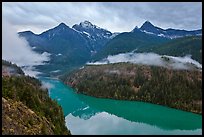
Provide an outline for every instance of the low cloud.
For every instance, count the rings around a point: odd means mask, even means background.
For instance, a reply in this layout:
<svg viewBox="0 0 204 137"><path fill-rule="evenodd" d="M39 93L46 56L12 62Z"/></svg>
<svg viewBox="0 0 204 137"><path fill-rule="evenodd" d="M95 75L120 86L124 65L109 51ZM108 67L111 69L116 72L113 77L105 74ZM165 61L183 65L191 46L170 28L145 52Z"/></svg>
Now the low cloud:
<svg viewBox="0 0 204 137"><path fill-rule="evenodd" d="M21 67L25 72L25 74L33 76L35 76L39 73L35 72L32 72L33 66L39 65L43 65L44 63L44 61L49 61L49 55L51 54L47 53L39 54L33 51L32 50L28 43L25 39L19 37L16 30L8 21L4 20L2 22L2 29L3 27L2 34L2 59L9 61L16 64Z"/></svg>
<svg viewBox="0 0 204 137"><path fill-rule="evenodd" d="M198 62L192 59L190 55L186 55L185 57L177 57L165 55L160 55L153 53L135 53L131 52L129 53L124 53L116 55L110 56L100 61L94 62L90 62L86 64L91 65L100 65L112 63L127 62L137 64L151 65L156 66L160 66L175 69L188 69L195 68L202 69L202 65Z"/></svg>
<svg viewBox="0 0 204 137"><path fill-rule="evenodd" d="M36 77L40 74L42 73L40 72L39 72L34 68L36 67L30 66L25 66L21 67L25 74L26 75L28 75L32 77Z"/></svg>
<svg viewBox="0 0 204 137"><path fill-rule="evenodd" d="M54 85L48 82L46 82L42 81L42 85L41 88L44 89L51 89L55 87Z"/></svg>

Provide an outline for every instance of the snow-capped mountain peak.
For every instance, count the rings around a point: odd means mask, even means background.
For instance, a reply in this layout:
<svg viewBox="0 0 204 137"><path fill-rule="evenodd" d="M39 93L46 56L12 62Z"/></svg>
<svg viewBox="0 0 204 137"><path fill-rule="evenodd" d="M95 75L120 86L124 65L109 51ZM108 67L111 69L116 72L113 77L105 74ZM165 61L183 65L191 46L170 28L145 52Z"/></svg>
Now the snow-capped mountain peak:
<svg viewBox="0 0 204 137"><path fill-rule="evenodd" d="M72 28L77 31L81 33L86 40L87 38L88 43L90 43L91 47L90 49L94 49L92 50L96 51L100 49L105 45L107 41L117 35L114 35L109 31L105 29L99 27L93 24L89 21L85 20L86 21L81 22L78 24L73 25Z"/></svg>
<svg viewBox="0 0 204 137"><path fill-rule="evenodd" d="M145 33L152 35L161 36L159 37L164 37L172 39L186 36L201 35L202 35L202 29L198 30L189 31L185 30L173 29L163 29L159 27L155 26L151 23L148 21L146 21L139 29L137 28L133 29L133 32L137 30L139 30Z"/></svg>
<svg viewBox="0 0 204 137"><path fill-rule="evenodd" d="M83 27L84 28L95 28L95 25L94 25L90 22L86 20L85 21L80 23L79 25Z"/></svg>

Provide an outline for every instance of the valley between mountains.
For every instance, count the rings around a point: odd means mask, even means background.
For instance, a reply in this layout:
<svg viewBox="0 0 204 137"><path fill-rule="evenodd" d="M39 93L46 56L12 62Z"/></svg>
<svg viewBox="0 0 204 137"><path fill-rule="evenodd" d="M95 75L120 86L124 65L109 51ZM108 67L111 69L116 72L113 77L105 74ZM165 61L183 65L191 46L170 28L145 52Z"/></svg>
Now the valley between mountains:
<svg viewBox="0 0 204 137"><path fill-rule="evenodd" d="M22 65L20 67L12 63L2 59L2 123L2 134L48 134L67 135L81 133L89 133L87 127L83 128L83 123L90 122L86 125L92 124L101 118L105 115L112 117L117 116L116 120L125 122L129 124L140 121L147 129L151 127L151 131L159 131L159 133L191 133L200 133L200 121L202 113L202 29L194 30L163 29L154 25L149 21L145 21L141 27L135 27L131 32L112 32L97 26L88 21L84 21L69 27L64 22L39 34L36 34L29 30L18 33L19 38L27 41L31 49L39 54L49 57L49 60L45 61L41 64L32 66L30 71L36 71L40 73L34 77L27 76L27 70L31 66ZM170 114L178 115L181 125L177 126L177 118L170 117ZM159 122L158 109L163 113L161 119L166 122ZM146 114L147 108L152 109L152 116ZM132 113L124 114L123 109ZM112 126L110 130L114 131L113 127L121 127L119 126ZM133 116L137 113L137 119ZM104 134L99 131L97 129L97 133ZM134 130L129 133L136 133ZM138 109L133 106L139 106ZM134 108L127 108L131 106Z"/></svg>
<svg viewBox="0 0 204 137"><path fill-rule="evenodd" d="M197 30L191 31L183 30L169 29L165 30L154 25L147 20L140 28L136 27L130 32L113 33L105 29L99 27L95 25L88 21L85 21L78 24L76 24L70 27L63 23L61 23L57 26L53 28L43 32L40 34L35 34L31 31L19 32L19 36L26 39L29 43L33 50L41 54L45 54L49 55L50 59L49 61L45 62L47 64L36 66L36 69L48 76L53 76L60 75L75 69L81 67L88 62L92 62L104 59L110 55L116 55L121 53L125 53L134 51L137 53L145 53L151 52L156 53L162 55L167 55L174 56L183 57L187 55L191 55L191 58L197 61L202 64L202 30Z"/></svg>
<svg viewBox="0 0 204 137"><path fill-rule="evenodd" d="M97 26L88 21L85 21L70 27L63 23L40 34L35 34L30 31L18 32L19 36L25 38L29 43L33 50L42 54L46 53L50 55L50 60L44 65L35 66L44 76L57 77L70 86L77 90L77 92L92 96L106 98L143 101L149 102L196 113L202 114L202 90L201 92L202 82L202 30L192 30L192 31L172 29L163 29L152 24L151 22L147 21L139 28L136 26L131 32L113 33Z"/></svg>

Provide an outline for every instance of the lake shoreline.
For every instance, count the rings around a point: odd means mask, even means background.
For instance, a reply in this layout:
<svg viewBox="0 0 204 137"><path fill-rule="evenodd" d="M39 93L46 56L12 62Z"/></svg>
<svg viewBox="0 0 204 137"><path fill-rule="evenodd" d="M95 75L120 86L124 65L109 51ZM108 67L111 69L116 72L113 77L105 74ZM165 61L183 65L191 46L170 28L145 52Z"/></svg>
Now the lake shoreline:
<svg viewBox="0 0 204 137"><path fill-rule="evenodd" d="M131 100L147 102L161 105L198 114L202 114L202 72L195 70L177 70L169 69L157 66L151 66L138 64L126 63L116 63L114 64L109 64L98 66L86 66L82 69L77 70L72 73L62 80L63 83L72 87L79 93L101 98L107 98L121 100Z"/></svg>
<svg viewBox="0 0 204 137"><path fill-rule="evenodd" d="M49 89L51 98L54 99L62 106L64 114L65 115L67 124L66 125L70 130L72 134L90 134L87 129L94 130L90 133L98 134L114 134L118 130L117 134L144 134L143 132L147 127L149 132L145 134L194 134L201 134L201 124L202 118L200 115L163 106L146 102L125 100L117 100L113 99L99 98L78 93L72 88L59 80L45 78L47 79L40 79L45 82L53 85L53 88ZM96 127L101 127L103 130L97 130L96 128L92 128L87 125L93 125L93 121ZM124 126L128 129L125 132L123 129L123 124L130 126ZM141 132L135 129L140 129L142 125L146 127L141 128ZM100 123L101 120L105 122ZM104 121L108 118L109 120ZM119 124L117 126L114 124ZM96 120L99 122L94 121Z"/></svg>
<svg viewBox="0 0 204 137"><path fill-rule="evenodd" d="M79 94L92 97L100 99L107 99L121 101L127 101L136 102L140 102L147 103L160 106L169 108L174 109L181 111L187 112L199 115L203 116L202 115L202 113L197 113L193 112L180 109L172 107L166 106L167 105L157 104L150 102L139 100L134 100L122 99L110 98L106 97L108 98L102 97L94 96L82 93L78 92L73 88L72 87L70 88L74 89L74 91L78 94ZM65 85L67 86L66 83Z"/></svg>

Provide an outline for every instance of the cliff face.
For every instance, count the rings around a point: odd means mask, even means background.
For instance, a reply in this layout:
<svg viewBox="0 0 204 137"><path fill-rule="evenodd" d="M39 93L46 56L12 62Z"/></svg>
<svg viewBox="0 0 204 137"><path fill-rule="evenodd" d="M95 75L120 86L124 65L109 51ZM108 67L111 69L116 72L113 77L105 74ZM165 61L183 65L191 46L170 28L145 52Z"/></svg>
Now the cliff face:
<svg viewBox="0 0 204 137"><path fill-rule="evenodd" d="M160 67L152 66L140 65L125 63L118 63L114 64L87 66L84 68L74 72L67 77L64 81L67 84L76 89L78 93L80 93L97 97L106 98L118 99L125 100L130 100L143 101L163 105L170 107L176 108L197 113L202 113L202 71L196 70L176 70Z"/></svg>
<svg viewBox="0 0 204 137"><path fill-rule="evenodd" d="M27 76L25 76L23 72L20 68L15 65L2 61L2 69L3 67L2 74L2 134L5 135L69 135L70 131L66 128L65 124L65 120L62 109L55 100L53 100L49 97L47 89L42 88L42 85L40 81L34 78Z"/></svg>

